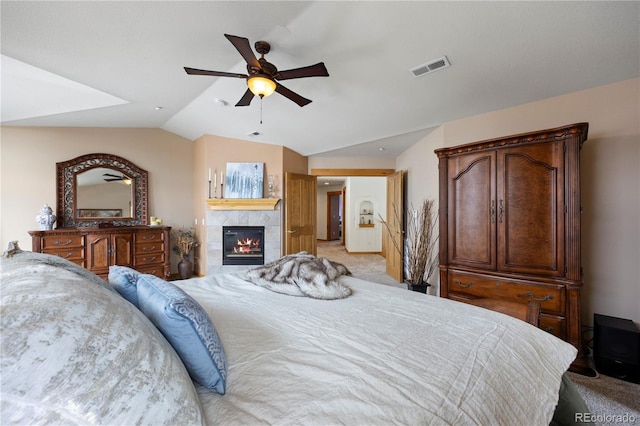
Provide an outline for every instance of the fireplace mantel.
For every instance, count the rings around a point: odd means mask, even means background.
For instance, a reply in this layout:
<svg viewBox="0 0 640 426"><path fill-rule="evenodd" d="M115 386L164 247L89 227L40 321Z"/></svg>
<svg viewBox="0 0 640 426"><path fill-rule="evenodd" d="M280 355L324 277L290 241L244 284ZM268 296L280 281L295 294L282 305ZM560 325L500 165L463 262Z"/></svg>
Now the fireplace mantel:
<svg viewBox="0 0 640 426"><path fill-rule="evenodd" d="M280 199L276 198L246 199L219 199L207 199L206 202L209 210L232 210L236 211L247 210L274 210L277 204Z"/></svg>

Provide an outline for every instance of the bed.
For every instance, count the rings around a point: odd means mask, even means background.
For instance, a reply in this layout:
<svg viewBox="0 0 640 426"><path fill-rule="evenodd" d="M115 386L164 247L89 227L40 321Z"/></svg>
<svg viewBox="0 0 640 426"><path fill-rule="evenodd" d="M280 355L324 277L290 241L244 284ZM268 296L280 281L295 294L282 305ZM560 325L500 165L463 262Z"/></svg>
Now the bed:
<svg viewBox="0 0 640 426"><path fill-rule="evenodd" d="M1 353L0 419L3 424L167 424L252 425L256 424L301 425L449 424L508 425L514 424L547 425L552 421L564 373L577 354L574 347L526 323L482 308L344 276L338 279L352 294L334 301L280 294L247 281L242 275L226 274L167 283L155 277L121 269L122 278L138 285L138 298L143 281L196 300L213 328L206 331L218 344L208 346L217 380L209 383L193 372L186 357L195 354L198 342L179 348L153 318L144 308L142 299L131 302L113 287L82 268L55 256L19 251L1 259Z"/></svg>

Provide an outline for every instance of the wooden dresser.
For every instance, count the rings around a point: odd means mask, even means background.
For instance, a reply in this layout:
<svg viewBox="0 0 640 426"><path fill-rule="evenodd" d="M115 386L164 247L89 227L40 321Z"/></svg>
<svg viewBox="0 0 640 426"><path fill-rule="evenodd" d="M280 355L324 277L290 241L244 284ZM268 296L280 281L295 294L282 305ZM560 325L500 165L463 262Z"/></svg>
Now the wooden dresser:
<svg viewBox="0 0 640 426"><path fill-rule="evenodd" d="M580 149L587 137L588 122L563 127L517 135L435 150L439 160L439 210L440 228L439 249L441 297L464 301L480 298L505 299L527 304L531 300L541 303L539 327L574 345L580 352L572 368L577 371L587 367L582 348L580 310L580 290L582 286L582 274L580 260Z"/></svg>
<svg viewBox="0 0 640 426"><path fill-rule="evenodd" d="M152 274L165 279L169 279L170 271L170 227L152 226L133 226L127 227L93 228L75 228L38 231L28 231L32 238L32 251L56 255L69 260L93 272L97 275L106 280L108 276L109 266L117 265L130 267L144 273Z"/></svg>

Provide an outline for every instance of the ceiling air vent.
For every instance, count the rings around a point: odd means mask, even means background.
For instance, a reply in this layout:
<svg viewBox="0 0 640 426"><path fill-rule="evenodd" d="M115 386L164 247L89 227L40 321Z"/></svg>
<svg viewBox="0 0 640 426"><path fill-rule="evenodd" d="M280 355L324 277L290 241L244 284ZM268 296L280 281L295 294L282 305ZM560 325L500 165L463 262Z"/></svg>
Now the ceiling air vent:
<svg viewBox="0 0 640 426"><path fill-rule="evenodd" d="M446 68L450 66L450 64L446 56L435 59L425 64L420 65L410 69L409 71L414 77L418 77L440 69Z"/></svg>

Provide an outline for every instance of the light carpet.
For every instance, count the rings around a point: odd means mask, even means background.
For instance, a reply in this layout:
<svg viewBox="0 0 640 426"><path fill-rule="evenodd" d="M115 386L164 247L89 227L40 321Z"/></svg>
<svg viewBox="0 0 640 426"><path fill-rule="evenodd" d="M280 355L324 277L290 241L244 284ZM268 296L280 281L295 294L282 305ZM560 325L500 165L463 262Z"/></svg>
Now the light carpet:
<svg viewBox="0 0 640 426"><path fill-rule="evenodd" d="M324 257L332 261L341 263L349 269L353 277L372 282L403 288L407 288L406 284L398 282L386 274L386 262L385 258L378 254L368 253L350 254L345 250L345 246L341 244L339 240L334 241L318 241L317 248L317 257Z"/></svg>

